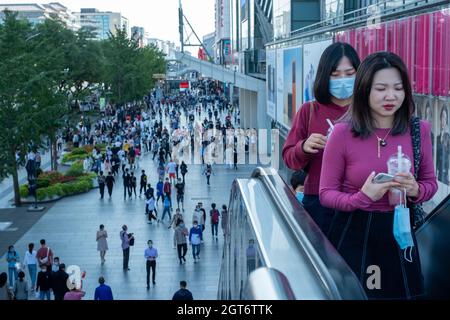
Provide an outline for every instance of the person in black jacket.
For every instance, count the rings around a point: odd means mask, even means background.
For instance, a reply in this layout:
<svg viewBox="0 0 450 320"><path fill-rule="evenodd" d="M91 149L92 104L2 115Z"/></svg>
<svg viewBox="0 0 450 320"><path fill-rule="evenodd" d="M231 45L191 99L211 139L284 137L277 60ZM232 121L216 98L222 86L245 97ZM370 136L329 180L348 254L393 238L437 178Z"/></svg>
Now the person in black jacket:
<svg viewBox="0 0 450 320"><path fill-rule="evenodd" d="M113 189L113 186L115 182L115 180L111 172L109 172L107 178L106 176L105 181L108 191L110 199L111 198Z"/></svg>
<svg viewBox="0 0 450 320"><path fill-rule="evenodd" d="M130 199L132 194L131 185L131 177L129 173L129 169L127 167L123 175L122 179L123 177L124 195L124 199L126 199L126 197L127 191Z"/></svg>
<svg viewBox="0 0 450 320"><path fill-rule="evenodd" d="M37 277L36 292L39 292L39 296L40 300L44 300L45 297L48 300L50 300L50 291L52 287L52 277L51 270L46 266L48 265L42 265Z"/></svg>
<svg viewBox="0 0 450 320"><path fill-rule="evenodd" d="M183 160L180 166L181 176L182 174L183 179L183 183L185 183L185 176L188 171L187 166Z"/></svg>
<svg viewBox="0 0 450 320"><path fill-rule="evenodd" d="M147 190L147 177L145 173L145 170L142 170L141 176L140 179L140 198L142 194L142 190L144 190L144 195L146 194Z"/></svg>
<svg viewBox="0 0 450 320"><path fill-rule="evenodd" d="M172 300L178 300L176 301L185 300L194 300L191 292L187 289L186 288L187 284L186 281L180 281L180 288L173 296Z"/></svg>
<svg viewBox="0 0 450 320"><path fill-rule="evenodd" d="M53 273L52 276L52 286L55 298L55 300L64 300L64 297L65 293L69 291L69 290L67 286L67 280L69 276L65 271L65 265L66 264L62 263L59 266L59 270Z"/></svg>

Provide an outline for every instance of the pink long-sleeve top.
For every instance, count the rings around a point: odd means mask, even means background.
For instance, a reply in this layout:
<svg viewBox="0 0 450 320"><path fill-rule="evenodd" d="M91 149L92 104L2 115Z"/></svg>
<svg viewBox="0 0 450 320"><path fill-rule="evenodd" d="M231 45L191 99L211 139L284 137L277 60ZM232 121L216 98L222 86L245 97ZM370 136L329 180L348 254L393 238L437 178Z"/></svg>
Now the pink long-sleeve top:
<svg viewBox="0 0 450 320"><path fill-rule="evenodd" d="M401 144L403 153L407 155L413 164L410 172L414 173L413 156L413 151L410 131L403 135L388 135L386 139L387 145L381 148L380 158L377 157L377 137L373 134L367 139L354 137L351 131L351 126L347 123L339 123L335 127L328 141L324 152L319 194L321 204L326 207L348 212L356 210L389 212L395 209L389 205L388 192L379 200L374 202L360 190L372 171L387 173L387 161L392 155L397 153L397 148ZM420 167L417 181L419 186L419 197L409 199L415 203L419 203L430 200L437 191L437 183L432 156L430 124L424 121L420 121L421 139L421 156ZM375 133L381 138L385 137L390 129L376 129Z"/></svg>
<svg viewBox="0 0 450 320"><path fill-rule="evenodd" d="M326 136L329 126L326 119L330 119L333 123L347 112L348 106L343 107L335 104L322 105L315 100L314 105L313 112L310 116L311 108L311 103L308 102L302 105L301 109L297 112L293 121L292 126L284 145L282 152L283 159L289 169L298 170L308 168L308 174L305 181L304 192L307 195L318 195L323 153L323 149L315 154L310 154L303 151L302 145L309 137L312 133L318 133Z"/></svg>

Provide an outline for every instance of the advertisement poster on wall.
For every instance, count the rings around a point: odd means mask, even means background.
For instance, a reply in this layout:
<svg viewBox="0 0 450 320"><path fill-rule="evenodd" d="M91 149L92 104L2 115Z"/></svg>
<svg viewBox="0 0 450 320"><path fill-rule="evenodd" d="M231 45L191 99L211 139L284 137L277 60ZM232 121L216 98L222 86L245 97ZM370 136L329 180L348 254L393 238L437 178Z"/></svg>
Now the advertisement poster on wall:
<svg viewBox="0 0 450 320"><path fill-rule="evenodd" d="M284 49L283 64L284 86L284 100L283 117L281 123L288 127L291 127L292 121L295 116L296 112L302 104L302 47L295 47L295 48Z"/></svg>
<svg viewBox="0 0 450 320"><path fill-rule="evenodd" d="M450 116L449 114L450 110L450 104L447 98L444 100L438 100L435 117L435 123L438 125L435 132L436 136L436 175L438 180L439 192L443 197L449 193L450 185Z"/></svg>
<svg viewBox="0 0 450 320"><path fill-rule="evenodd" d="M277 81L276 84L276 119L279 123L283 124L284 115L283 114L284 109L283 107L284 103L283 99L284 97L283 93L284 87L284 83L283 72L281 68L283 68L283 50L277 50L276 53L276 66L277 66L276 70L280 72L275 72Z"/></svg>
<svg viewBox="0 0 450 320"><path fill-rule="evenodd" d="M314 96L313 89L315 79L320 58L323 52L328 46L332 44L332 39L328 40L306 44L304 45L303 50L303 71L304 69L303 78L303 102L306 102L314 100Z"/></svg>
<svg viewBox="0 0 450 320"><path fill-rule="evenodd" d="M267 65L266 72L266 83L267 89L266 87L267 97L267 115L271 117L272 119L276 119L276 102L277 90L276 79L277 81L276 74L276 50L267 50L266 55L266 61Z"/></svg>

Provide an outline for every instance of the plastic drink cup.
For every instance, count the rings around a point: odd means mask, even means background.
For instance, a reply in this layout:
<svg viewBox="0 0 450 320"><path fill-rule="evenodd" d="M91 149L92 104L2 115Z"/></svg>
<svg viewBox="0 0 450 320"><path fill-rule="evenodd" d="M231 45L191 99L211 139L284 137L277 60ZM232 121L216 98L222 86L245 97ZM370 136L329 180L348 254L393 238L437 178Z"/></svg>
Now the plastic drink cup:
<svg viewBox="0 0 450 320"><path fill-rule="evenodd" d="M399 146L399 152L391 156L387 162L388 174L395 176L398 173L409 173L411 170L411 161L408 156L407 156L401 152L401 146ZM388 195L389 197L389 204L394 207L398 205L403 204L404 200L404 196L403 191L395 188L391 188Z"/></svg>

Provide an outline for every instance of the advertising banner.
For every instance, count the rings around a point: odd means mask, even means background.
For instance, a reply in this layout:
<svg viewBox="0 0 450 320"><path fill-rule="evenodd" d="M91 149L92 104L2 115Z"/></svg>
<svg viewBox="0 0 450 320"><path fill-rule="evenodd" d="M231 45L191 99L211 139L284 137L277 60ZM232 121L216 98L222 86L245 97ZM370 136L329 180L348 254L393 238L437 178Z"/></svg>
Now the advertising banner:
<svg viewBox="0 0 450 320"><path fill-rule="evenodd" d="M276 70L282 69L279 71L281 72L276 72L276 98L276 119L279 123L283 123L284 115L283 116L284 106L284 102L283 100L284 96L283 92L284 88L283 65L283 50L277 50L276 53L276 66L277 66Z"/></svg>
<svg viewBox="0 0 450 320"><path fill-rule="evenodd" d="M306 102L314 100L313 88L318 66L321 56L324 51L328 46L332 44L332 39L313 43L305 44L303 48L303 102Z"/></svg>
<svg viewBox="0 0 450 320"><path fill-rule="evenodd" d="M266 72L266 83L267 89L266 87L267 97L267 115L273 119L276 119L276 104L277 90L276 79L277 81L276 74L276 50L266 50L266 61L267 65Z"/></svg>
<svg viewBox="0 0 450 320"><path fill-rule="evenodd" d="M283 83L284 87L283 91L284 97L284 101L283 115L282 120L278 119L278 121L287 127L291 128L292 121L295 116L296 112L302 105L302 58L302 47L287 48L283 52L283 74L284 78Z"/></svg>

